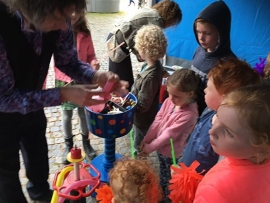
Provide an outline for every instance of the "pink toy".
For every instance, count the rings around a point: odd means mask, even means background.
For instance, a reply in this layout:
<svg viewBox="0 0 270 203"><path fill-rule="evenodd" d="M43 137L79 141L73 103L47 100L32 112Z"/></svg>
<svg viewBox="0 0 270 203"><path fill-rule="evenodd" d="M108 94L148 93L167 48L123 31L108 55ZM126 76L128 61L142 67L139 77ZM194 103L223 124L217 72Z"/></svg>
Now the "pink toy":
<svg viewBox="0 0 270 203"><path fill-rule="evenodd" d="M111 98L110 91L112 88L114 84L115 83L111 82L108 81L105 85L102 90L103 92L104 90L105 94L104 98L99 96L94 96L91 98L98 100L109 100ZM103 104L97 104L99 105L94 105L87 108L89 108L93 111L98 113L102 111L105 105Z"/></svg>
<svg viewBox="0 0 270 203"><path fill-rule="evenodd" d="M102 111L105 106L105 104L96 104L98 105L88 106L88 108L95 112L100 113L98 112ZM105 99L99 96L94 96L91 98L98 100L103 100Z"/></svg>
<svg viewBox="0 0 270 203"><path fill-rule="evenodd" d="M111 82L108 81L103 88L103 91L107 92L106 93L105 97L106 99L110 99L111 97L110 92L114 84L115 83Z"/></svg>
<svg viewBox="0 0 270 203"><path fill-rule="evenodd" d="M74 159L80 159L82 157L81 154L81 149L79 148L77 148L76 144L75 147L72 148L70 152L71 152L71 158Z"/></svg>
<svg viewBox="0 0 270 203"><path fill-rule="evenodd" d="M85 157L85 153L79 148L73 147L67 156L67 160L71 162L71 164L65 167L55 175L53 183L53 189L55 190L52 198L51 203L64 203L65 199L73 200L72 202L85 198L91 195L95 190L95 189L99 187L101 183L100 180L100 174L98 170L94 166L90 164L85 164L82 162ZM89 168L95 172L96 176L89 175Z"/></svg>

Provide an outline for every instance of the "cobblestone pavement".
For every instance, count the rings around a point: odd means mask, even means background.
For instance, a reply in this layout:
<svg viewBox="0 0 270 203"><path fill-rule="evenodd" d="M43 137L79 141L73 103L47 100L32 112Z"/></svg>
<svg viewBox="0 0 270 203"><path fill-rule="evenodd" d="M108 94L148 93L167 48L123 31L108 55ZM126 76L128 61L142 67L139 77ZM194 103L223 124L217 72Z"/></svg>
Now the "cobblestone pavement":
<svg viewBox="0 0 270 203"><path fill-rule="evenodd" d="M87 16L90 26L95 49L96 51L97 58L102 58L106 52L105 46L105 42L108 34L112 29L116 23L120 21L137 10L137 6L133 6L127 7L128 0L121 0L120 7L121 12L117 13L108 13L104 14L94 13L88 13ZM59 106L55 107L45 108L45 112L47 117L47 130L46 135L48 144L49 152L49 158L50 170L49 181L51 185L53 179L56 172L60 170L63 166L61 163L61 159L62 153L65 147L62 133L61 114L61 110ZM129 136L124 136L116 140L116 153L118 153L127 156L131 155L130 151L130 147ZM72 123L75 144L81 148L81 139L77 114L76 109L74 112ZM96 150L99 155L104 152L104 140L94 135L91 135L91 143ZM26 184L28 180L25 175L25 171L23 161L21 161L20 179L23 187L23 190L29 202L31 202L26 191ZM51 88L54 87L54 80L53 63L51 63L47 80L47 88ZM141 65L134 56L132 56L134 76L136 76L140 69ZM101 70L108 70L108 59L106 58L99 61L101 65ZM156 157L154 152L149 159L157 171L157 162Z"/></svg>

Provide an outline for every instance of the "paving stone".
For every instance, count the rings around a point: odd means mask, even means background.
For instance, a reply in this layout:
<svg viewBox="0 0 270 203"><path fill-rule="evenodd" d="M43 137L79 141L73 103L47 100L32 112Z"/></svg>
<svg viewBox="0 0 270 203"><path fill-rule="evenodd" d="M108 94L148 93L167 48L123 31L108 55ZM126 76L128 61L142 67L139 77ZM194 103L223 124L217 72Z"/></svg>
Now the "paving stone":
<svg viewBox="0 0 270 203"><path fill-rule="evenodd" d="M55 142L55 140L53 139L47 139L47 144L49 145L53 145Z"/></svg>

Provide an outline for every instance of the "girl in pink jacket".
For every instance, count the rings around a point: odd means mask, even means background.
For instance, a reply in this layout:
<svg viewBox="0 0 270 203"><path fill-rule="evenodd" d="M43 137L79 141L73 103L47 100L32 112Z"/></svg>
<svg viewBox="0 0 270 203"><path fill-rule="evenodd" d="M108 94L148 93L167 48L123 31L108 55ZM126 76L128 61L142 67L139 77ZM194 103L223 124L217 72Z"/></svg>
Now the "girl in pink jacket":
<svg viewBox="0 0 270 203"><path fill-rule="evenodd" d="M96 154L90 143L88 136L88 131L85 114L84 107L77 107L74 103L70 102L65 102L61 104L62 114L62 123L65 142L66 147L64 152L62 156L62 160L63 164L69 164L66 158L67 154L73 146L72 121L73 111L76 107L80 121L80 124L83 146L87 159L92 160L96 155ZM85 13L81 14L74 13L72 16L71 21L72 26L74 35L74 40L77 48L78 54L78 58L82 61L90 64L93 69L98 70L100 66L99 62L96 58L93 44L90 31L88 27L87 21L85 17ZM55 74L55 87L62 87L66 85L72 85L76 82L72 82L71 78L63 73L56 67L54 68Z"/></svg>
<svg viewBox="0 0 270 203"><path fill-rule="evenodd" d="M218 109L212 128L209 132L211 144L216 154L227 157L215 165L205 176L197 189L194 203L270 203L270 161L269 157L270 153L270 132L269 128L270 124L270 86L256 85L258 86L249 86L238 89L227 95Z"/></svg>
<svg viewBox="0 0 270 203"><path fill-rule="evenodd" d="M172 164L172 160L170 142L172 138L174 142L175 154L177 158L181 155L189 135L195 126L198 115L198 109L197 105L194 101L195 95L199 82L198 76L192 71L188 69L181 69L174 72L167 80L167 89L169 96L162 105L160 110L156 116L145 137L142 142L142 153L149 154L157 150L160 164L160 184L167 197L169 193L168 188L168 182L171 178L170 169L170 165Z"/></svg>

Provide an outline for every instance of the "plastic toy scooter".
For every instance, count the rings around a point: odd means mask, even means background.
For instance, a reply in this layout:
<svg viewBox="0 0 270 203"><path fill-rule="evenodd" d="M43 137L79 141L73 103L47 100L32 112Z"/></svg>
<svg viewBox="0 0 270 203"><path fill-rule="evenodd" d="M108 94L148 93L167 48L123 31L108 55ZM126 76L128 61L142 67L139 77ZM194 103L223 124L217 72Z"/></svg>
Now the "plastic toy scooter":
<svg viewBox="0 0 270 203"><path fill-rule="evenodd" d="M82 149L75 147L67 154L67 160L72 163L66 166L54 176L53 187L54 191L51 203L61 203L66 202L65 199L69 199L69 202L76 203L86 203L86 197L90 196L100 184L100 174L98 170L90 164L85 164L81 161L85 158L85 153L80 150ZM89 168L94 171L95 171L96 177L91 176L89 172Z"/></svg>

